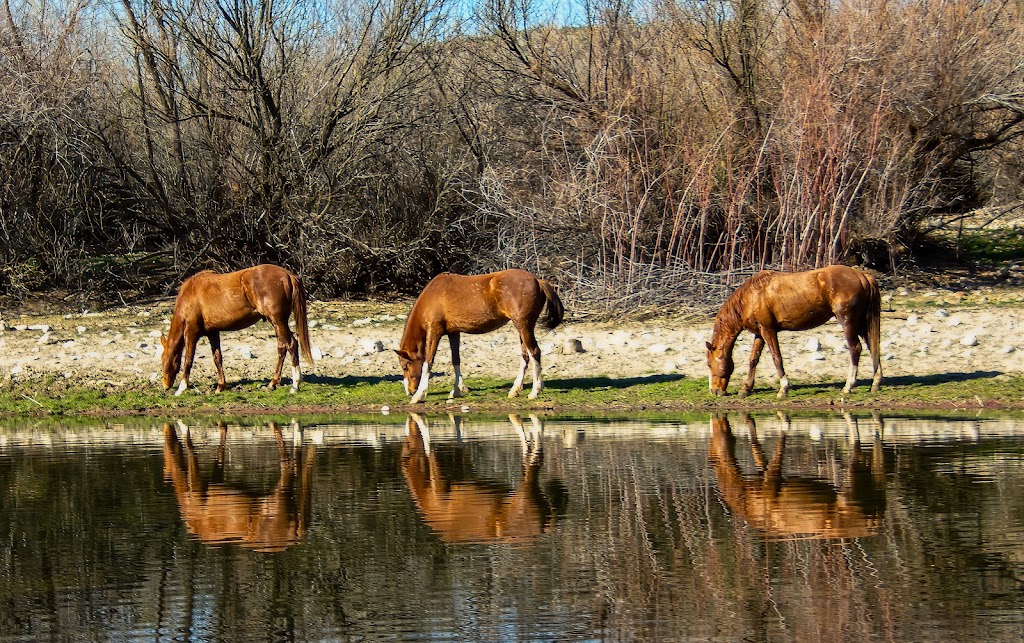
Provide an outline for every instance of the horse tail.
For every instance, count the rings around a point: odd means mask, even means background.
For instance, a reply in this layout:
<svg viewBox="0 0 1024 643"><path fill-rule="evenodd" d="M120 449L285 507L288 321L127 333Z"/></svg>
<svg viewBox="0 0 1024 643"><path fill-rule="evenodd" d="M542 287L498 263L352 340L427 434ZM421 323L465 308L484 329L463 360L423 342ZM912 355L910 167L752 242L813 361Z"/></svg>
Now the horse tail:
<svg viewBox="0 0 1024 643"><path fill-rule="evenodd" d="M538 320L542 327L549 330L556 328L564 320L564 306L554 286L549 281L537 279L546 299L546 303L544 312Z"/></svg>
<svg viewBox="0 0 1024 643"><path fill-rule="evenodd" d="M303 358L312 366L313 360L308 329L307 301L306 294L302 281L298 276L291 274L290 278L293 290L292 307L292 311L296 321L296 327L299 344Z"/></svg>
<svg viewBox="0 0 1024 643"><path fill-rule="evenodd" d="M866 329L866 337L869 349L872 355L873 361L878 365L880 358L880 329L881 307L881 297L877 282L873 276L869 274L866 277L868 283L869 301L867 312Z"/></svg>

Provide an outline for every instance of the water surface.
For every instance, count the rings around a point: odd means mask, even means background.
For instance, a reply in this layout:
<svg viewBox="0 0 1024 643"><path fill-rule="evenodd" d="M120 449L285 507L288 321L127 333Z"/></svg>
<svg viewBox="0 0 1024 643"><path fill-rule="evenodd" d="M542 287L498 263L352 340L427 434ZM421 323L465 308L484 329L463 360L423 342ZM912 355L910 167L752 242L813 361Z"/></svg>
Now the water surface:
<svg viewBox="0 0 1024 643"><path fill-rule="evenodd" d="M257 419L187 426L145 419L96 426L0 425L0 640L263 640L822 640L1021 640L1024 628L1024 424L1012 417L981 419L833 416L794 418L734 415L604 420L554 418L386 417L371 421L331 417L277 425Z"/></svg>

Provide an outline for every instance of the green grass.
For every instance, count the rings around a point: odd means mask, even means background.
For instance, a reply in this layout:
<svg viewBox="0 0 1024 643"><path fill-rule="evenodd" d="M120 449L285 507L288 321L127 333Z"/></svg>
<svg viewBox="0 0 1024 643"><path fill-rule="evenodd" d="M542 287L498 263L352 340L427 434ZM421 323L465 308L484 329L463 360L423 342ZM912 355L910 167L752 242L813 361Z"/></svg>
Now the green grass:
<svg viewBox="0 0 1024 643"><path fill-rule="evenodd" d="M982 372L978 373L888 378L879 393L871 394L866 379L848 396L841 393L842 382L795 383L787 400L778 401L774 385L762 380L752 394L743 400L734 395L738 384L733 382L729 396L715 398L708 393L706 380L662 375L626 378L597 377L547 380L545 390L537 400L507 398L508 380L473 378L469 395L455 400L447 400L450 378L435 379L425 403L410 405L400 383L392 378L327 378L314 376L303 382L301 391L293 395L287 386L267 392L261 382L243 381L220 395L207 388L192 389L178 398L156 385L121 388L70 387L56 379L46 378L0 389L0 417L46 417L151 415L178 416L275 414L380 413L383 406L395 412L416 410L428 413L463 409L481 413L546 412L593 415L621 412L665 412L724 410L929 409L1024 409L1024 377Z"/></svg>

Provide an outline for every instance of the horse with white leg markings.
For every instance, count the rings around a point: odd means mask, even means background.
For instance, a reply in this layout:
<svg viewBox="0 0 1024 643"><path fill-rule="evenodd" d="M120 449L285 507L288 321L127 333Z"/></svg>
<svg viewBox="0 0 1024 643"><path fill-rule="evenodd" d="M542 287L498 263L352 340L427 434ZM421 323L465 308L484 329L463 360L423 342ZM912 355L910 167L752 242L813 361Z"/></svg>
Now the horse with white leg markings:
<svg viewBox="0 0 1024 643"><path fill-rule="evenodd" d="M867 343L872 358L873 368L872 392L878 392L882 377L880 349L880 295L876 281L870 274L843 265L833 265L821 269L794 273L763 271L756 274L738 287L722 306L716 317L711 340L706 343L710 391L716 395L724 395L734 367L732 353L738 336L744 329L754 335L747 377L739 392L740 397L747 395L753 387L756 366L766 343L770 349L780 381L779 399L786 398L789 388L789 380L785 372L777 335L779 331L799 331L818 327L835 317L842 327L849 351L850 361L844 394L850 393L855 384L862 347L860 337Z"/></svg>
<svg viewBox="0 0 1024 643"><path fill-rule="evenodd" d="M448 336L451 348L455 382L449 397L456 398L469 391L463 382L460 366L459 342L461 333L479 334L491 332L511 321L518 331L521 339L521 365L516 379L508 394L510 398L518 396L522 389L527 366L532 366L533 385L528 398L536 399L543 387L541 368L541 353L533 331L537 323L548 329L554 329L564 319L564 307L553 285L523 270L513 269L483 275L467 276L450 273L442 273L429 282L417 299L408 317L397 354L403 373L406 390L414 404L425 399L432 365L441 337Z"/></svg>
<svg viewBox="0 0 1024 643"><path fill-rule="evenodd" d="M183 375L175 394L180 395L187 388L197 343L200 337L206 336L209 340L218 376L217 392L223 391L226 386L220 342L220 332L244 329L264 318L273 325L278 339L278 359L274 374L268 386L272 390L280 384L284 359L289 351L292 356L292 392L297 391L301 377L299 366L299 348L306 361L312 363L307 317L306 292L299 277L275 265L265 264L226 274L204 271L189 278L182 284L176 299L168 336L160 336L163 345L162 366L162 381L165 389L171 388L180 369ZM288 320L293 313L296 320L296 336L290 331Z"/></svg>

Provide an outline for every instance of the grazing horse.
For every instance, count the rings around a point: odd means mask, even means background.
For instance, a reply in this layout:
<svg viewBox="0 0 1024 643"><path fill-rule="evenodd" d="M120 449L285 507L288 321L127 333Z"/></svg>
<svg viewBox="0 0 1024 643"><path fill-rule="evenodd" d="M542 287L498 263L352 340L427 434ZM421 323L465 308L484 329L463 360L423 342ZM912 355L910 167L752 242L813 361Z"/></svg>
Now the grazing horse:
<svg viewBox="0 0 1024 643"><path fill-rule="evenodd" d="M556 290L550 283L522 270L512 269L488 274L472 276L443 273L431 280L416 300L408 317L397 354L403 373L405 386L412 403L422 402L426 394L431 368L441 337L447 335L450 343L455 379L450 398L456 398L469 391L462 380L459 349L460 333L480 334L496 330L511 320L521 337L521 369L507 397L516 397L521 392L528 362L532 366L533 386L528 398L535 399L542 389L541 352L533 332L538 320L544 328L553 329L563 320L564 308Z"/></svg>
<svg viewBox="0 0 1024 643"><path fill-rule="evenodd" d="M209 339L218 376L217 392L223 391L226 385L220 342L220 332L244 329L264 318L274 326L278 341L278 360L274 374L268 386L273 391L280 383L285 356L290 350L292 357L292 392L297 391L300 379L298 344L305 359L312 363L307 320L306 295L302 282L297 276L275 265L265 264L226 274L204 271L189 278L182 285L176 299L168 335L163 337L162 376L164 389L170 389L181 367L184 351L184 366L181 380L175 395L179 395L187 388L197 342L203 335ZM289 328L288 319L294 312L298 342Z"/></svg>
<svg viewBox="0 0 1024 643"><path fill-rule="evenodd" d="M311 482L314 464L315 446L307 445L303 454L295 453L294 458L288 454L280 428L276 423L271 423L277 444L280 470L278 482L268 494L260 495L224 482L224 461L228 426L220 421L220 443L216 453L212 477L204 480L190 435L186 428L183 445L171 423L164 424L164 476L173 489L181 517L189 533L206 544L215 545L233 543L262 552L277 552L302 541L310 522L311 508ZM299 478L296 491L296 473Z"/></svg>
<svg viewBox="0 0 1024 643"><path fill-rule="evenodd" d="M543 460L541 441L543 428L538 416L530 415L532 429L525 429L519 416L512 414L508 418L521 438L523 453L523 478L513 491L502 483L472 479L461 479L443 465L431 448L427 423L420 414L410 414L407 425L408 433L402 449L402 470L415 504L425 523L444 541L450 543L503 543L529 541L542 535L553 527L557 512L539 485L539 473Z"/></svg>
<svg viewBox="0 0 1024 643"><path fill-rule="evenodd" d="M875 279L867 273L841 265L833 265L821 269L794 273L761 271L739 286L722 306L715 319L711 340L706 343L710 391L716 395L724 395L734 367L732 352L738 335L745 329L754 335L746 381L739 391L740 398L746 396L753 388L756 367L764 345L768 344L780 381L779 399L785 398L789 389L789 381L784 369L777 335L780 330L793 331L806 330L822 325L834 316L842 326L850 355L848 378L842 393L849 393L855 384L862 346L859 338L864 338L871 354L874 372L871 392L878 392L882 377L880 361L880 293Z"/></svg>
<svg viewBox="0 0 1024 643"><path fill-rule="evenodd" d="M876 433L869 462L865 462L858 432L851 417L847 415L852 449L842 485L836 486L824 480L793 476L784 476L782 472L786 437L784 432L779 438L771 460L767 462L757 437L755 423L749 415L744 416L749 431L752 455L759 473L746 476L742 471L735 455L736 440L726 416L719 415L711 418L712 436L708 451L709 462L713 465L719 491L731 512L772 540L798 538L821 539L863 537L878 532L886 502L884 459L880 436Z"/></svg>

